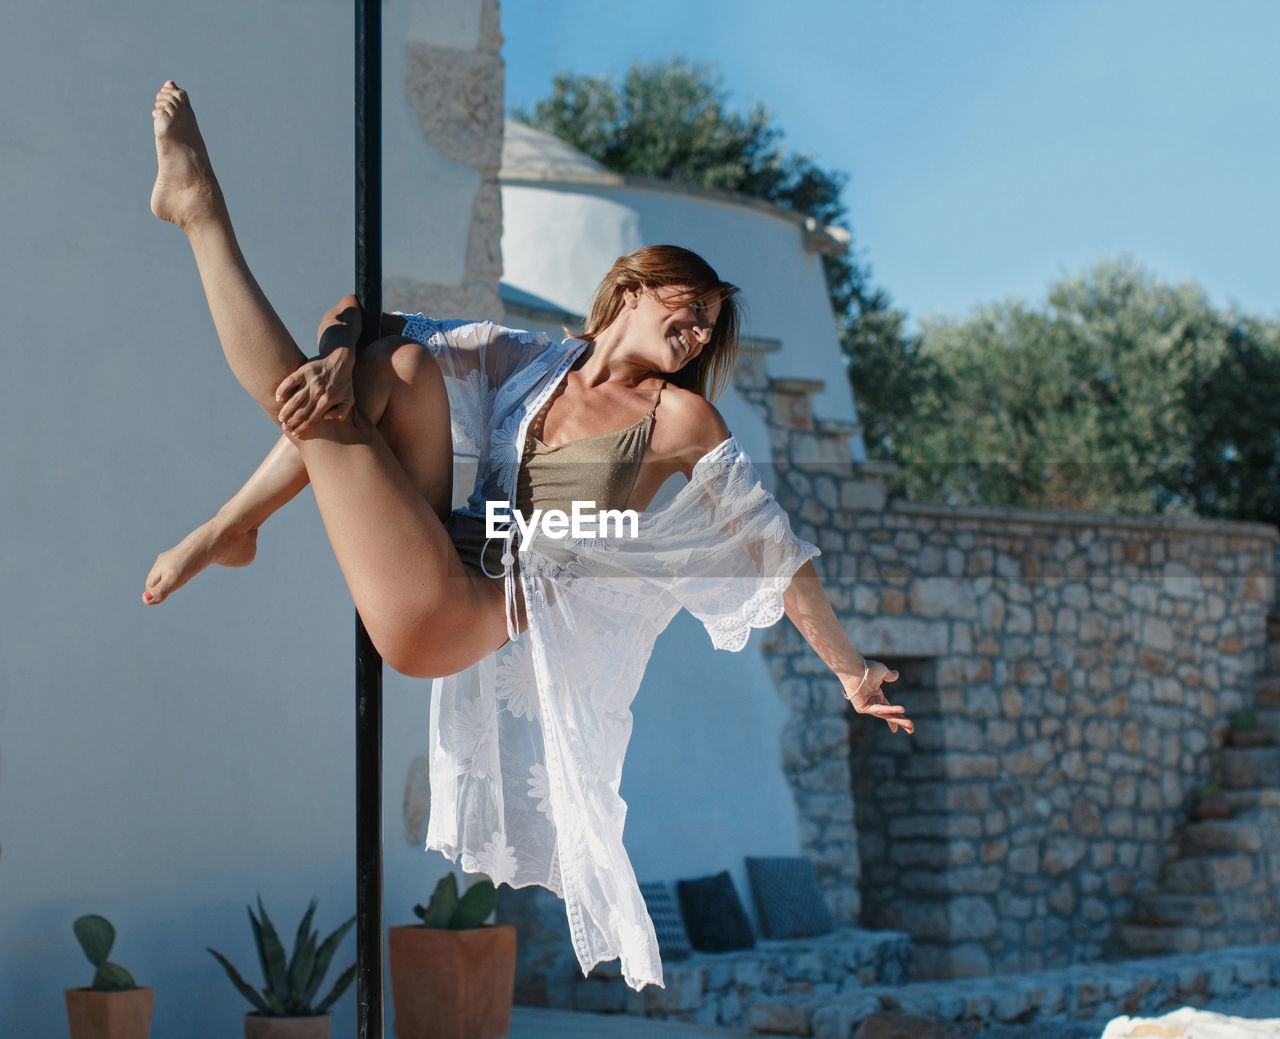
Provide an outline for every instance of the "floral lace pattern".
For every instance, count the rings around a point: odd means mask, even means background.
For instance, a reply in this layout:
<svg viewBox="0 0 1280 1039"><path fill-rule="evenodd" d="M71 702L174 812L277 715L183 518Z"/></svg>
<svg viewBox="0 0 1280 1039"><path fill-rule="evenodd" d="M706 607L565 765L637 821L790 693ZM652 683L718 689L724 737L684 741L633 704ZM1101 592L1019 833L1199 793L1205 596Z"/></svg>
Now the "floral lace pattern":
<svg viewBox="0 0 1280 1039"><path fill-rule="evenodd" d="M682 606L701 619L717 648L742 649L751 628L773 624L782 614L782 595L794 571L818 550L793 535L784 513L764 488L736 440L729 438L697 463L689 483L662 509L641 514L638 539L558 540L537 535L520 555L519 578L529 620L527 632L469 669L433 683L430 751L431 809L427 845L511 887L540 884L563 896L575 953L584 974L600 961L621 957L622 976L634 988L663 983L657 941L622 841L626 807L618 791L632 725L631 704L657 637ZM574 339L554 347L545 338L484 323L432 321L419 316L406 321L405 333L430 347L448 378L456 450L476 449L479 474L469 507L482 516L484 499L511 500L528 425L585 344Z"/></svg>

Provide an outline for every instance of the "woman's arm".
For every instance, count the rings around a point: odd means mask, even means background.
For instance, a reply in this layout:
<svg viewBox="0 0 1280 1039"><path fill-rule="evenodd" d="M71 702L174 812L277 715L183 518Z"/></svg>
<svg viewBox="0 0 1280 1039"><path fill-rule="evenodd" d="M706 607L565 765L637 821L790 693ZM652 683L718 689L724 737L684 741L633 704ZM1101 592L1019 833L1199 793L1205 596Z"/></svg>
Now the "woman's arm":
<svg viewBox="0 0 1280 1039"><path fill-rule="evenodd" d="M896 680L899 674L881 662L863 658L852 645L830 604L812 562L806 562L794 575L784 595L785 612L809 644L840 681L846 697L857 712L883 718L895 733L900 726L909 734L914 731L914 723L905 716L905 707L891 705L881 689L882 683Z"/></svg>
<svg viewBox="0 0 1280 1039"><path fill-rule="evenodd" d="M276 392L276 400L282 404L278 419L284 431L295 434L304 432L315 422L321 420L340 420L346 418L355 401L352 380L356 349L363 326L361 309L356 295L348 294L326 312L320 323L317 335L318 357L304 364L282 381ZM380 331L382 335L398 334L403 329L404 317L384 313Z"/></svg>

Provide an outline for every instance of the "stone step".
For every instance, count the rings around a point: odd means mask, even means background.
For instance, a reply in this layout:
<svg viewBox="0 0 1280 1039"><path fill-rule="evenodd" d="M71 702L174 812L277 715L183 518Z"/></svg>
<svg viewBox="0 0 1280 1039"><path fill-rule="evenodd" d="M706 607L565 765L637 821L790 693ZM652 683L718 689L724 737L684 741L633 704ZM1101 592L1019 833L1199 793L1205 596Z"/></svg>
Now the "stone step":
<svg viewBox="0 0 1280 1039"><path fill-rule="evenodd" d="M1280 678L1272 677L1260 683L1256 692L1258 706L1266 708L1280 706ZM1274 642L1269 647L1270 664L1273 670L1280 670L1280 643Z"/></svg>
<svg viewBox="0 0 1280 1039"><path fill-rule="evenodd" d="M1222 749L1219 756L1221 784L1224 788L1240 788L1266 786L1280 786L1280 746L1267 746L1255 748L1240 748L1227 746Z"/></svg>
<svg viewBox="0 0 1280 1039"><path fill-rule="evenodd" d="M1251 856L1234 855L1230 856L1205 856L1175 860L1166 864L1162 888L1169 893L1182 894L1210 894L1216 892L1238 891L1248 888L1254 883L1254 863Z"/></svg>
<svg viewBox="0 0 1280 1039"><path fill-rule="evenodd" d="M1132 923L1151 925L1186 925L1204 928L1213 927L1221 923L1225 917L1225 912L1221 899L1213 895L1170 894L1161 892L1150 892L1136 896Z"/></svg>
<svg viewBox="0 0 1280 1039"><path fill-rule="evenodd" d="M1242 812L1257 808L1280 810L1280 787L1252 787L1250 788L1230 789L1222 791L1222 796L1232 807L1237 812Z"/></svg>
<svg viewBox="0 0 1280 1039"><path fill-rule="evenodd" d="M1260 707L1256 710L1261 727L1275 736L1280 736L1280 706L1271 706L1269 707Z"/></svg>
<svg viewBox="0 0 1280 1039"><path fill-rule="evenodd" d="M1127 923L1120 926L1120 942L1129 952L1137 956L1164 955L1179 953L1196 953L1205 948L1206 932L1198 926Z"/></svg>
<svg viewBox="0 0 1280 1039"><path fill-rule="evenodd" d="M1258 821L1248 815L1238 815L1229 819L1215 819L1187 823L1183 834L1182 849L1186 857L1225 852L1238 852L1253 853L1263 850L1265 842Z"/></svg>
<svg viewBox="0 0 1280 1039"><path fill-rule="evenodd" d="M1098 1035L1105 1021L1120 1014L1146 1014L1249 989L1261 991L1280 978L1280 944L1207 950L1190 953L1112 961L1029 973L849 989L836 996L790 1000L790 1011L774 1011L772 1020L780 1025L787 1019L799 1026L801 1013L809 1015L803 1030L788 1033L822 1039L852 1039L867 1020L878 1022L888 1011L934 1023L955 1022L970 1027L976 1035L998 1030L1001 1025L1019 1025L1019 1035L1055 1036L1071 1022L1096 1021ZM915 1037L935 1034L921 1029L899 1033Z"/></svg>

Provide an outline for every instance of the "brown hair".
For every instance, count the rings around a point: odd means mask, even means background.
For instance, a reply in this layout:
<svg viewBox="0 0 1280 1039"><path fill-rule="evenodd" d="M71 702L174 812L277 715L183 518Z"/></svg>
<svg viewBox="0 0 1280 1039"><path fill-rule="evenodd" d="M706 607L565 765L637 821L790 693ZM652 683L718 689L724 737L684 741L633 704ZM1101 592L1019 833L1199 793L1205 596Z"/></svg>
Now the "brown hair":
<svg viewBox="0 0 1280 1039"><path fill-rule="evenodd" d="M672 298L677 305L720 302L721 307L709 341L695 359L670 376L669 382L695 392L709 400L715 400L729 383L736 358L741 311L737 287L721 280L713 268L693 251L674 245L655 245L641 248L616 260L597 289L580 338L592 340L615 320L624 305L626 290L654 289L672 286L686 286L688 291Z"/></svg>

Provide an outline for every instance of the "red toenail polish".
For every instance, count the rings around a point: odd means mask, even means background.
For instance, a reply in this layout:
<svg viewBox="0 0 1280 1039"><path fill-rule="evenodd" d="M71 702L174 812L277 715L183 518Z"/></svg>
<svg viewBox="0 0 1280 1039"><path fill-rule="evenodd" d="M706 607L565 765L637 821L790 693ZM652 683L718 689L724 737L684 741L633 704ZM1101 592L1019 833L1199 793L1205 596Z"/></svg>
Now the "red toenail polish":
<svg viewBox="0 0 1280 1039"><path fill-rule="evenodd" d="M144 593L144 600L150 601L153 597L152 593L148 591Z"/></svg>

